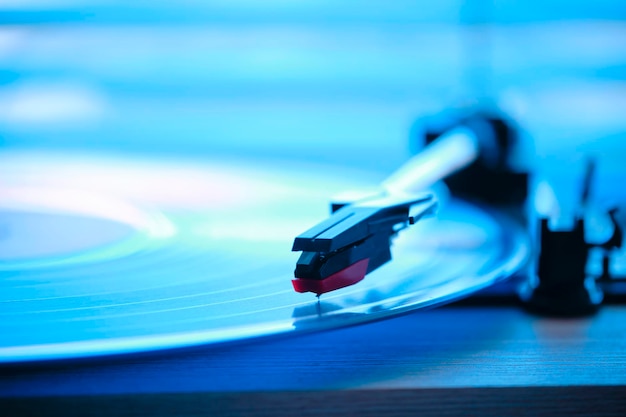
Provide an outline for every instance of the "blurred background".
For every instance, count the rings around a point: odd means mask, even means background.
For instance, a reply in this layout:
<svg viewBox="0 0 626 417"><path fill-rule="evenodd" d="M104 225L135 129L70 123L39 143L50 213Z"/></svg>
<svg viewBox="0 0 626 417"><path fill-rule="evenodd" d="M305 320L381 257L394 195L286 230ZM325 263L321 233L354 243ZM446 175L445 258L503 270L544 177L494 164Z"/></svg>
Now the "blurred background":
<svg viewBox="0 0 626 417"><path fill-rule="evenodd" d="M0 149L50 149L64 152L83 151L200 158L204 155L235 155L314 161L390 171L409 156L409 128L416 118L460 103L476 101L498 105L511 114L528 133L537 156L601 147L626 156L626 4L621 0L444 0L434 1L402 0L288 1L284 0L146 1L3 0L0 6Z"/></svg>

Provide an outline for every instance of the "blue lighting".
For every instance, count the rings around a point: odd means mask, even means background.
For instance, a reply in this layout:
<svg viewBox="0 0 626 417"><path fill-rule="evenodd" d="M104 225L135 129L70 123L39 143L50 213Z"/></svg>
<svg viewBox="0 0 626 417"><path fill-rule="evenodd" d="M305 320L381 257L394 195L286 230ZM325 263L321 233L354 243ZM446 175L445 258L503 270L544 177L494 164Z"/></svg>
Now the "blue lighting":
<svg viewBox="0 0 626 417"><path fill-rule="evenodd" d="M0 81L0 130L4 148L70 149L193 156L228 154L288 158L357 166L389 173L409 156L408 129L416 117L473 97L498 103L531 132L536 143L526 152L546 155L563 146L571 151L599 140L618 144L626 123L620 110L626 106L625 66L626 10L621 1L577 2L563 1L447 1L431 2L366 0L289 2L281 0L260 2L240 1L183 2L147 1L9 1L0 6Z"/></svg>
<svg viewBox="0 0 626 417"><path fill-rule="evenodd" d="M9 0L0 7L0 210L30 209L39 224L55 224L48 236L63 242L30 254L30 242L44 237L39 229L25 239L8 241L0 272L21 270L11 277L0 316L19 315L19 300L35 300L39 310L24 312L24 327L5 319L6 330L0 337L0 361L61 358L194 345L291 331L296 326L309 326L311 300L300 298L289 287L294 260L288 248L291 238L326 214L331 193L374 185L410 158L414 144L409 132L417 117L470 101L502 108L524 129L517 166L544 166L558 171L566 156L553 163L549 156L593 154L603 158L594 198L606 199L618 185L626 153L626 7L623 1L410 0L288 1L71 1ZM404 309L422 302L434 304L487 286L517 268L529 256L530 246L521 241L487 274L494 261L482 248L496 245L497 227L477 214L464 222L445 219L419 242L399 236L395 279L388 284L408 289L399 299L385 300L365 286L327 297L329 316L334 302L353 315L350 324L366 320L362 315ZM221 306L232 301L230 270L236 270L239 289L257 285L254 273L274 277L271 295L285 300L283 321L274 322L271 308L252 310L261 316L238 318L239 306ZM430 268L439 244L456 253L474 252L454 264L454 271L467 270L467 282L451 279L420 289L402 279L415 274L413 251L433 251L422 266ZM430 162L452 159L460 163L475 158L473 144L458 140L440 148ZM565 212L545 183L539 187L538 207L548 213ZM79 217L74 237L59 233L67 213ZM76 276L54 269L63 262L77 263ZM63 331L49 331L43 317L65 323ZM227 330L211 330L207 317L229 323ZM608 223L601 218L589 224L602 237ZM77 282L86 271L101 278L96 284ZM280 251L287 254L273 265L264 255ZM221 262L230 265L222 275L208 275ZM246 260L232 259L235 250L251 255ZM191 315L187 299L201 299ZM36 332L21 331L29 324L42 331L42 340ZM94 230L105 230L105 238L93 240ZM19 350L11 345L17 338L27 348ZM255 306L260 296L240 301ZM68 308L66 298L80 301ZM318 330L329 324L313 322ZM79 253L68 258L63 250Z"/></svg>

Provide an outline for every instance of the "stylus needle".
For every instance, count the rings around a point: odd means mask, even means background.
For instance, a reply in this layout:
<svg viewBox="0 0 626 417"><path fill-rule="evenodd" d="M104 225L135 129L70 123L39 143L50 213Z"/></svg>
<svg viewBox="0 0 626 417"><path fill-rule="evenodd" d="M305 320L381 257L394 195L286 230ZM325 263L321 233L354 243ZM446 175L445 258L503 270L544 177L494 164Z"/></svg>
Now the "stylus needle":
<svg viewBox="0 0 626 417"><path fill-rule="evenodd" d="M292 251L303 251L297 262L292 283L296 292L312 292L318 295L351 285L360 281L369 273L391 260L391 237L401 230L425 216L434 213L436 206L433 196L423 191L436 182L473 162L478 155L477 139L471 130L459 127L443 135L417 155L413 157L381 184L383 191L380 195L335 208L331 216L295 238Z"/></svg>

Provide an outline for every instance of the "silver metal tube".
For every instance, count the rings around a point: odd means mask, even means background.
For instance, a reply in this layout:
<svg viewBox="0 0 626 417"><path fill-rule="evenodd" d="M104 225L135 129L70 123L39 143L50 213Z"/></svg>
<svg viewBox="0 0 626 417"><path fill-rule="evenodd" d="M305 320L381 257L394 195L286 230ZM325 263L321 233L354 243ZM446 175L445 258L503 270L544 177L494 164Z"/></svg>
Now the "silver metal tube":
<svg viewBox="0 0 626 417"><path fill-rule="evenodd" d="M425 190L436 182L472 163L479 156L478 141L472 130L460 126L443 135L430 144L422 151L410 159L382 183L383 188L390 194L411 194Z"/></svg>

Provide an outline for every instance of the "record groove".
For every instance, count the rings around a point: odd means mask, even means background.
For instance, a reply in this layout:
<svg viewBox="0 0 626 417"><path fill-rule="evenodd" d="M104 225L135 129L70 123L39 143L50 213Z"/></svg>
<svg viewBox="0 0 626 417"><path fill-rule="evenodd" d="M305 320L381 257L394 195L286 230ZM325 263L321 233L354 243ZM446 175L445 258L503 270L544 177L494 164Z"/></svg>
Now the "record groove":
<svg viewBox="0 0 626 417"><path fill-rule="evenodd" d="M33 196L28 203L5 199L0 211L52 213L77 218L76 225L85 225L85 218L118 222L131 230L112 241L105 239L58 256L36 256L1 260L0 277L0 362L22 362L116 354L225 342L306 330L320 330L381 319L414 309L437 305L468 294L509 276L525 261L529 248L524 235L514 224L459 201L446 203L436 219L422 221L396 238L392 250L394 260L351 287L323 295L319 303L313 295L294 293L290 284L297 255L289 251L294 236L327 215L326 203L334 192L375 184L361 173L328 166L297 170L274 163L251 165L248 160L210 161L197 165L167 161L134 164L117 158L94 158L89 165L93 173L108 172L108 176L86 175L89 180L83 183L71 173L85 172L85 156L70 158L46 154L36 163L28 163L29 158L12 158L2 162L3 190L20 190L71 190L77 196L86 190L101 201L115 201L121 213L76 210L79 200L69 201L68 211ZM177 178L188 188L177 190L174 199L153 180L164 175ZM9 235L22 233L9 218L5 227ZM116 187L128 174L133 176L132 185L122 189ZM84 229L79 226L65 230L68 238ZM193 181L184 181L190 169L194 172ZM222 173L220 183L215 184L216 173ZM89 230L97 235L98 227Z"/></svg>

